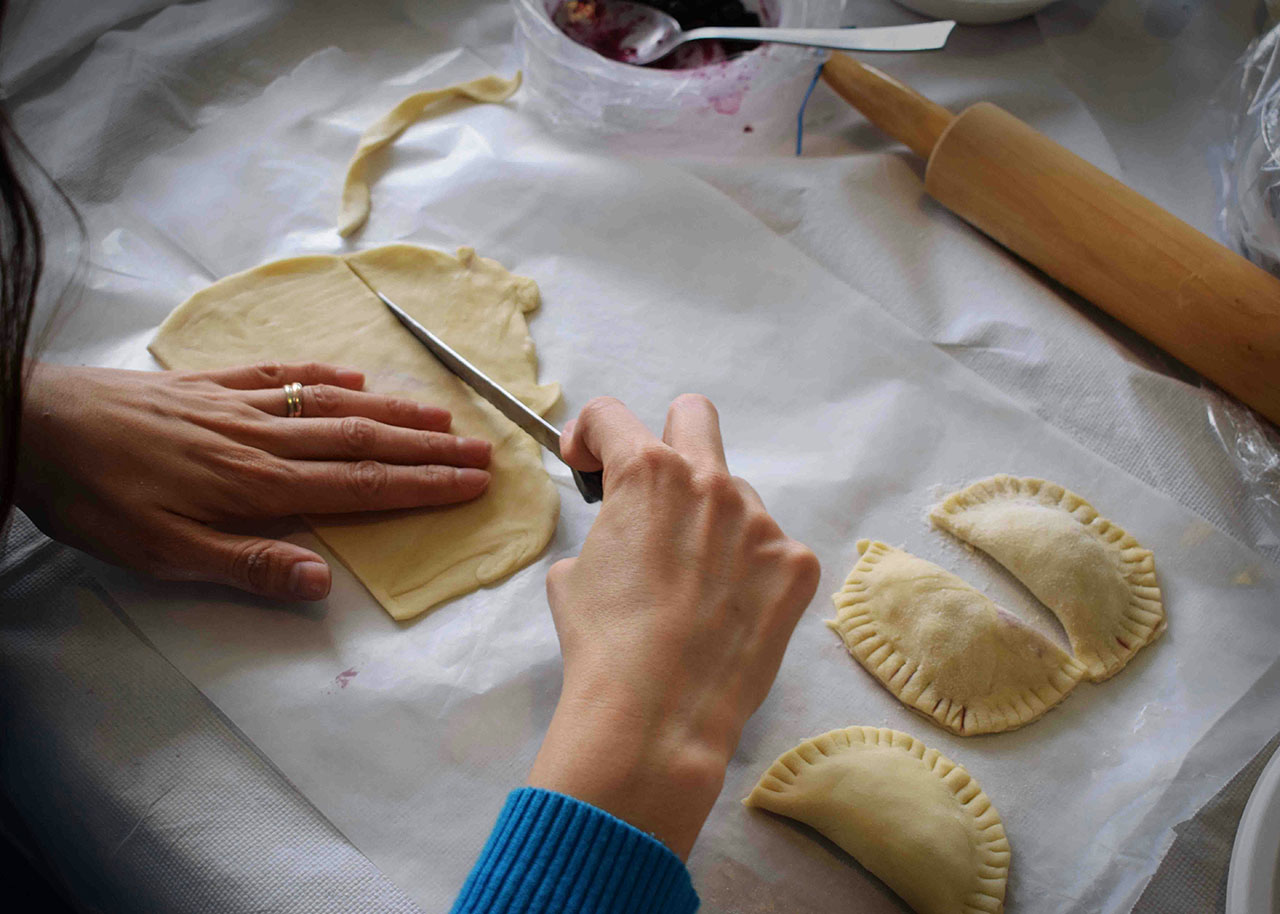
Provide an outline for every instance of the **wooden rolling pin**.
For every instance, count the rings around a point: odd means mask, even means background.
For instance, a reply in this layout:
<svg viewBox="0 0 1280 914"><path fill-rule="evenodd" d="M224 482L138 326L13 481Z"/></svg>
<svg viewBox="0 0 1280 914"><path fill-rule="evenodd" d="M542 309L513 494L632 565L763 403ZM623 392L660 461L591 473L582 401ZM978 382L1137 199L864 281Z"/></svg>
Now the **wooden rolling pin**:
<svg viewBox="0 0 1280 914"><path fill-rule="evenodd" d="M823 70L824 81L875 124L927 159L926 189L934 198L977 228L1158 345L1271 420L1280 425L1280 280L1198 231L998 107L988 103L974 104L957 116L880 71L834 52Z"/></svg>

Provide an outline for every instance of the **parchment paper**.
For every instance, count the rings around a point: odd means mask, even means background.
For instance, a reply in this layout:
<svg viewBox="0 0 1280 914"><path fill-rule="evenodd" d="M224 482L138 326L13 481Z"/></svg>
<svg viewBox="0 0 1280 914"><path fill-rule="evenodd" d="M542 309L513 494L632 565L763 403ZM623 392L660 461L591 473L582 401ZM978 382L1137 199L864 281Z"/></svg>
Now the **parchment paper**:
<svg viewBox="0 0 1280 914"><path fill-rule="evenodd" d="M546 378L563 382L570 412L599 392L620 396L656 427L668 400L685 389L707 393L720 404L731 468L753 482L787 531L815 547L825 566L820 595L801 622L773 693L749 727L691 865L710 911L810 910L858 899L866 911L894 909L886 892L831 848L786 822L744 810L737 802L772 758L805 736L854 722L903 728L970 768L1002 812L1015 850L1010 910L1119 911L1132 901L1178 821L1235 772L1225 758L1248 759L1280 725L1280 704L1246 718L1230 710L1273 665L1280 650L1275 569L1161 496L1078 448L902 326L703 183L659 164L615 162L563 150L518 112L493 105L420 126L411 144L399 146L375 190L374 215L361 243L406 239L443 246L466 242L541 284L545 307L531 322ZM218 590L146 585L112 574L113 587L135 621L369 857L428 909L444 907L464 877L507 790L521 781L553 707L559 680L557 649L541 586L547 564L575 552L595 512L576 498L564 469L551 467L565 494L561 526L544 560L494 587L447 605L415 624L397 626L343 573L324 607L281 610ZM996 471L1043 475L1084 494L1154 551L1170 615L1170 631L1111 682L1083 686L1046 719L1013 734L961 741L908 713L866 675L822 624L860 536L882 537L964 574L1011 606L1046 624L1029 599L989 566L927 528L923 510L948 487ZM224 270L303 249L334 250L339 243L329 223L342 149L362 124L366 104L336 105L325 91L329 74L343 75L342 56L321 54L290 82L287 120L271 91L195 133L162 162L141 164L124 192L157 232ZM223 220L242 227L230 238L209 233L200 177L233 168L245 181L233 195L216 186ZM187 207L170 203L174 184L193 188ZM1215 756L1183 764L1208 739ZM176 276L174 302L188 290Z"/></svg>
<svg viewBox="0 0 1280 914"><path fill-rule="evenodd" d="M815 547L825 566L819 596L800 624L773 693L747 729L722 797L690 862L709 911L898 910L888 893L834 849L788 823L744 810L737 802L767 763L803 737L856 722L903 728L970 768L1003 814L1015 852L1010 911L1127 911L1171 838L1170 827L1196 809L1280 728L1276 569L1187 511L1078 447L898 323L706 183L662 164L624 163L562 147L518 110L477 108L411 129L388 155L360 247L402 240L451 249L462 242L541 282L545 306L531 323L545 379L565 384L565 417L596 393L619 395L657 428L667 401L685 389L709 393L721 406L732 469L754 483L787 531ZM343 167L360 131L406 93L506 69L497 4L479 4L466 39L483 54L454 50L461 33L414 32L379 5L319 4L296 16L271 4L182 5L110 37L58 89L21 109L39 150L86 211L93 248L88 290L49 350L60 359L149 367L144 345L167 310L216 277L283 255L343 249L331 222ZM134 621L360 849L429 911L448 906L509 789L521 782L556 699L560 664L541 584L547 565L576 551L595 511L577 500L566 472L550 466L564 490L562 525L542 561L501 583L400 627L342 572L325 606L280 609L216 588L165 586L102 570ZM996 471L1043 475L1081 493L1155 551L1171 629L1111 682L1082 686L1046 719L1014 733L962 741L906 711L853 662L822 623L860 535L882 538L947 566L1053 632L1049 619L998 571L926 528L924 508L950 487ZM323 22L345 9L356 19L336 48ZM102 84L123 101L101 105ZM903 270L929 270L927 261L904 261ZM249 52L232 39L254 34ZM430 16L411 3L407 19Z"/></svg>

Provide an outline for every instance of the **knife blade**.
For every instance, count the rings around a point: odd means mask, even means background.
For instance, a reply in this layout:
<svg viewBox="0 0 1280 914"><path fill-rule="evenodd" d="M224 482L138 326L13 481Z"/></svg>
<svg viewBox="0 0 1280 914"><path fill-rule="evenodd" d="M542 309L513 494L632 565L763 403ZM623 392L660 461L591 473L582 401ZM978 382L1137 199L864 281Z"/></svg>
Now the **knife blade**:
<svg viewBox="0 0 1280 914"><path fill-rule="evenodd" d="M563 463L564 459L560 451L560 431L469 361L356 273L365 284L381 301L407 330L447 368ZM570 467L576 486L587 503L595 503L603 498L602 472L583 472Z"/></svg>

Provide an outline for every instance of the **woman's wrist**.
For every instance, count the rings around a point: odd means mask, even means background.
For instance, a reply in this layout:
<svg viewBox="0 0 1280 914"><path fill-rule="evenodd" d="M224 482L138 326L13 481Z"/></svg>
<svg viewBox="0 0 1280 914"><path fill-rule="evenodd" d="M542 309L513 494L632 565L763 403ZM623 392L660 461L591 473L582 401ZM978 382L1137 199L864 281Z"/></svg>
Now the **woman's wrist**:
<svg viewBox="0 0 1280 914"><path fill-rule="evenodd" d="M682 859L686 858L720 791L732 749L689 732L669 715L651 714L622 689L577 690L565 688L528 779L529 785L570 795L610 813L663 842Z"/></svg>
<svg viewBox="0 0 1280 914"><path fill-rule="evenodd" d="M59 399L50 395L50 387L65 369L58 364L27 361L25 368L22 413L17 458L14 499L15 505L29 515L40 512L41 495L46 497L50 494L40 477L43 462L32 445L51 431L60 431L61 417L54 411Z"/></svg>

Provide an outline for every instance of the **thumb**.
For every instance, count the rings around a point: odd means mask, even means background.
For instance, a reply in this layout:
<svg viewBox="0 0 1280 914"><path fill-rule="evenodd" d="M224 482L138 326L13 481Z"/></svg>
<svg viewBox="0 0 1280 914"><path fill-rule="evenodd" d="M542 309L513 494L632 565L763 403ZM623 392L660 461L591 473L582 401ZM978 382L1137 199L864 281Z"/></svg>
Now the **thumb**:
<svg viewBox="0 0 1280 914"><path fill-rule="evenodd" d="M191 578L229 585L256 594L286 601L323 599L330 592L331 572L323 558L310 550L287 542L258 537L227 534L202 525L195 525L190 538L188 560L184 565Z"/></svg>

